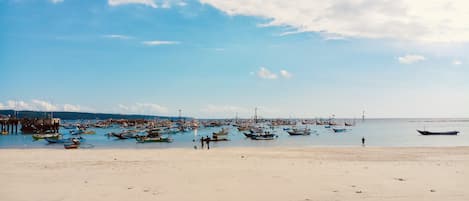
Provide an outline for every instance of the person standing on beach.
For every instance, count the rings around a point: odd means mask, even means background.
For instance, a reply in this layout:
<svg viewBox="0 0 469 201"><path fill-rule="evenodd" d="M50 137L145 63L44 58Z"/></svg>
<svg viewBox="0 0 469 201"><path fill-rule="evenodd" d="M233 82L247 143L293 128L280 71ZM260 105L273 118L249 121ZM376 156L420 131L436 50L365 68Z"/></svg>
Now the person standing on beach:
<svg viewBox="0 0 469 201"><path fill-rule="evenodd" d="M201 145L201 149L205 148L204 147L204 139L205 141L204 137L201 137L200 139Z"/></svg>
<svg viewBox="0 0 469 201"><path fill-rule="evenodd" d="M362 146L365 146L365 139L366 138L362 137Z"/></svg>
<svg viewBox="0 0 469 201"><path fill-rule="evenodd" d="M209 143L210 145L210 139L207 135L206 140L207 147L208 151L210 148Z"/></svg>

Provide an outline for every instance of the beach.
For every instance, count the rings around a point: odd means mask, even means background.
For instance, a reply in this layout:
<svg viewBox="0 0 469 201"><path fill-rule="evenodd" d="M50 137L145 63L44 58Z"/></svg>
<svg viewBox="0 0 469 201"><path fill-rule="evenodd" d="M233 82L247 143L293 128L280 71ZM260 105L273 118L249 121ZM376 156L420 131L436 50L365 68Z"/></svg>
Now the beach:
<svg viewBox="0 0 469 201"><path fill-rule="evenodd" d="M338 147L292 148L281 147L271 148L239 148L200 150L175 148L167 149L92 149L70 150L36 149L1 149L0 154L0 190L1 200L20 201L41 200L45 201L100 200L126 201L131 200L263 200L293 201L308 200L410 200L451 200L458 201L469 200L469 168L469 147L409 147L405 148L391 147Z"/></svg>

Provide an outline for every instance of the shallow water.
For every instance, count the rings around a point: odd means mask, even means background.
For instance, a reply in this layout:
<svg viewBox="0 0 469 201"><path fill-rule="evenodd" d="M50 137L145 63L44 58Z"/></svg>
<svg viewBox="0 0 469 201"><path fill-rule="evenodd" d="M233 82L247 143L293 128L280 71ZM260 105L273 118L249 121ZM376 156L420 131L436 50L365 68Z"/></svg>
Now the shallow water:
<svg viewBox="0 0 469 201"><path fill-rule="evenodd" d="M230 141L214 142L209 143L213 148L222 147L270 147L274 146L291 147L320 146L361 146L361 138L365 137L367 146L383 146L387 147L398 146L469 146L469 119L370 119L363 121L357 121L356 125L352 127L347 127L347 132L341 133L335 133L330 129L317 125L307 126L314 131L310 136L291 136L281 127L275 128L275 132L279 135L278 139L265 141L257 141L245 138L241 131L239 133L235 127L226 126L229 130L229 137ZM201 146L198 140L202 136L209 136L222 128L201 128L197 130L170 135L175 140L171 143L138 143L133 139L123 140L119 140L113 137L108 137L104 134L111 132L118 132L122 130L121 128L111 128L105 129L93 128L97 133L93 135L82 135L86 140L82 148L191 148L195 146ZM48 144L45 140L33 141L31 135L14 134L12 135L0 136L0 148L42 148L63 149L63 145L57 144ZM457 130L461 132L456 136L423 136L417 133L416 129L425 129L432 131L442 131ZM61 133L68 133L68 130L62 129Z"/></svg>

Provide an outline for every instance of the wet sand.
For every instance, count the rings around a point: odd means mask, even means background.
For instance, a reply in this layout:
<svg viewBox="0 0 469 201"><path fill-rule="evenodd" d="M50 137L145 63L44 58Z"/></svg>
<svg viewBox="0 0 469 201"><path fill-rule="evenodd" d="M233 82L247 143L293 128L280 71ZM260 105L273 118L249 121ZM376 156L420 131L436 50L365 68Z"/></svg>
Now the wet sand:
<svg viewBox="0 0 469 201"><path fill-rule="evenodd" d="M0 200L11 201L107 200L118 201L141 200L181 200L228 201L232 200L279 201L316 201L390 200L469 201L469 147L438 148L434 147L396 148L336 148L227 148L207 150L179 149L106 149L58 150L36 149L0 149Z"/></svg>

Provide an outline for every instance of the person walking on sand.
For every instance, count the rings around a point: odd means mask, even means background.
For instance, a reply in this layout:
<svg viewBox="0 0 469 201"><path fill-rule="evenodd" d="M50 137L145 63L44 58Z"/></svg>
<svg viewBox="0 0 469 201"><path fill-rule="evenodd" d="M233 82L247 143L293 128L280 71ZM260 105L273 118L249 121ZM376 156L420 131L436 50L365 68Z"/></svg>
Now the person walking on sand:
<svg viewBox="0 0 469 201"><path fill-rule="evenodd" d="M365 146L365 139L366 138L362 137L362 146Z"/></svg>
<svg viewBox="0 0 469 201"><path fill-rule="evenodd" d="M201 145L201 149L205 148L204 147L204 141L205 141L204 137L201 137L200 139Z"/></svg>

